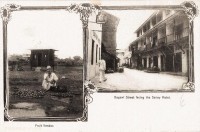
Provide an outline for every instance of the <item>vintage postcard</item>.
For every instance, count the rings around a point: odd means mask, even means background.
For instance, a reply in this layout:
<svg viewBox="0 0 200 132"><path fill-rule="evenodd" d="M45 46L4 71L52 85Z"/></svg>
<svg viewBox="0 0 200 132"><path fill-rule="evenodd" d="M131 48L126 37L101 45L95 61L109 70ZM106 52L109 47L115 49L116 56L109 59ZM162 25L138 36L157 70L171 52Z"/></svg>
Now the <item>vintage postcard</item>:
<svg viewBox="0 0 200 132"><path fill-rule="evenodd" d="M116 0L109 1L101 0L79 1L55 1L51 0L37 1L6 1L2 0L0 4L1 24L1 37L0 41L1 45L1 83L2 91L1 96L2 106L1 125L3 130L11 131L21 129L27 130L31 127L34 132L40 129L47 130L54 130L61 129L71 131L196 131L200 131L200 113L200 101L198 69L199 65L198 58L200 26L199 22L199 1L185 1L181 0L173 1L149 0L145 1L129 0L124 1ZM21 123L27 123L27 126L17 126Z"/></svg>

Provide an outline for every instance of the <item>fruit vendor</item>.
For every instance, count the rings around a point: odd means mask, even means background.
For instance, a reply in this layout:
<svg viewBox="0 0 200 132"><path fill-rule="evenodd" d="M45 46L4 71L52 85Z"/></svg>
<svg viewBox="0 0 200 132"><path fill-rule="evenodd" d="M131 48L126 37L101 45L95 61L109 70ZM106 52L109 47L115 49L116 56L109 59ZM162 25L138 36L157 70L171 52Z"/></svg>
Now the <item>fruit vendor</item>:
<svg viewBox="0 0 200 132"><path fill-rule="evenodd" d="M51 88L56 88L56 83L58 80L58 79L57 75L53 72L52 73L52 69L51 66L47 66L47 67L46 71L44 75L44 79L42 85L42 86L45 90L49 90Z"/></svg>

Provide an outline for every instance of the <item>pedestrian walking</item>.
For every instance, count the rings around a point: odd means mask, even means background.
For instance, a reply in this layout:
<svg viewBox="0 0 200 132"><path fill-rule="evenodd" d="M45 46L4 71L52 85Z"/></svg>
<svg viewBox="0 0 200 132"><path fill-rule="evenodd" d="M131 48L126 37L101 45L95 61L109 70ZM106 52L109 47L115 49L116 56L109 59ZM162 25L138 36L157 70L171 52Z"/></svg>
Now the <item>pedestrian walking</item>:
<svg viewBox="0 0 200 132"><path fill-rule="evenodd" d="M99 70L100 74L99 81L100 83L107 80L105 76L106 64L105 60L101 59L99 63Z"/></svg>

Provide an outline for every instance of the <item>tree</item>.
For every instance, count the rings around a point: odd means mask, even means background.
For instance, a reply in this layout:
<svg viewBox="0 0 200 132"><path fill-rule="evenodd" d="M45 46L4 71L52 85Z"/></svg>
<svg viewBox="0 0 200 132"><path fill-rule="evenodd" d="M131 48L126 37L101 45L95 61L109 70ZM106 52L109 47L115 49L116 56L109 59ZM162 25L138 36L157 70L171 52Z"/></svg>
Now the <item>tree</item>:
<svg viewBox="0 0 200 132"><path fill-rule="evenodd" d="M83 59L79 56L75 56L72 58L76 61L82 60Z"/></svg>
<svg viewBox="0 0 200 132"><path fill-rule="evenodd" d="M65 58L66 67L67 66L72 66L73 64L73 59L72 61L71 57L67 58Z"/></svg>
<svg viewBox="0 0 200 132"><path fill-rule="evenodd" d="M83 64L83 59L79 56L75 56L73 57L74 61L74 65L78 66Z"/></svg>

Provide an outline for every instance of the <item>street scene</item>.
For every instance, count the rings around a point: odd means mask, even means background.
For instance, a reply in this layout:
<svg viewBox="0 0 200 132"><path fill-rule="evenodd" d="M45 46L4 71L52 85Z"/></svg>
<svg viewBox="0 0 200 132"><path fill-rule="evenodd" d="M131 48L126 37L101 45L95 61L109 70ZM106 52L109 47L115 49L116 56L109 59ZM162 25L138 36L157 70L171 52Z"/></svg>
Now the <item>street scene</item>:
<svg viewBox="0 0 200 132"><path fill-rule="evenodd" d="M188 82L189 71L191 68L191 59L189 55L191 51L189 51L189 21L186 15L183 11L167 10L139 10L119 11L113 10L111 11L103 11L97 18L97 22L103 23L101 29L96 30L88 28L90 32L97 33L101 33L100 41L101 39L101 54L97 53L100 59L95 61L96 57L97 57L93 49L95 46L88 47L90 55L90 49L91 51L91 58L89 54L88 75L88 79L97 87L99 92L183 92L183 85ZM92 38L92 42L96 43L96 41Z"/></svg>

